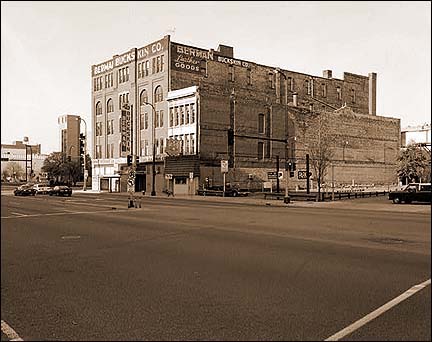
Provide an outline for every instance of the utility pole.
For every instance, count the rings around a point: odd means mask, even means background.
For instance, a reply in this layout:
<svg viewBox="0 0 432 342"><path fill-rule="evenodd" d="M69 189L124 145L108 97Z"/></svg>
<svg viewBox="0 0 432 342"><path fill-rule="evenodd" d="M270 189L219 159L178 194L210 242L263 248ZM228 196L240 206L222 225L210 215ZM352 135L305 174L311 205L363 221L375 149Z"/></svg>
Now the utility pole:
<svg viewBox="0 0 432 342"><path fill-rule="evenodd" d="M279 175L279 155L277 155L276 158L276 169L277 173L276 171L277 176L276 180L277 180L276 188L276 192L278 193L280 192Z"/></svg>
<svg viewBox="0 0 432 342"><path fill-rule="evenodd" d="M306 154L306 177L307 175L306 182L307 194L311 193L310 192L310 179L309 175L310 171L308 170L310 170L309 163L309 154Z"/></svg>

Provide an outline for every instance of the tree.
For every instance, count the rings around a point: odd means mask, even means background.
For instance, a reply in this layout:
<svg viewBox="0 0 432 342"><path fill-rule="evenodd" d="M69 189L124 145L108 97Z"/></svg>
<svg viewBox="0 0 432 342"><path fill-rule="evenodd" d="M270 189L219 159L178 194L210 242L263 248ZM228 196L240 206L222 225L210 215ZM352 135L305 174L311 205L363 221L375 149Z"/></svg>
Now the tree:
<svg viewBox="0 0 432 342"><path fill-rule="evenodd" d="M431 182L431 155L429 151L422 147L415 144L416 143L410 143L406 149L402 150L398 158L398 162L397 173L400 179L406 180L406 183L415 182Z"/></svg>
<svg viewBox="0 0 432 342"><path fill-rule="evenodd" d="M334 155L333 142L333 137L329 130L329 126L330 120L329 113L322 112L320 113L311 113L314 115L311 119L311 123L308 129L316 136L316 141L308 145L308 152L310 156L310 162L314 171L317 182L318 192L318 201L320 201L321 186L326 175L328 168L331 164L332 159Z"/></svg>
<svg viewBox="0 0 432 342"><path fill-rule="evenodd" d="M53 152L45 159L42 167L42 171L47 173L49 179L52 179L58 182L63 181L67 178L69 174L68 169L65 165L66 161L66 155L60 152Z"/></svg>
<svg viewBox="0 0 432 342"><path fill-rule="evenodd" d="M16 162L9 162L5 169L3 170L2 175L3 176L10 177L14 180L12 181L16 181L21 178L25 174L22 166Z"/></svg>

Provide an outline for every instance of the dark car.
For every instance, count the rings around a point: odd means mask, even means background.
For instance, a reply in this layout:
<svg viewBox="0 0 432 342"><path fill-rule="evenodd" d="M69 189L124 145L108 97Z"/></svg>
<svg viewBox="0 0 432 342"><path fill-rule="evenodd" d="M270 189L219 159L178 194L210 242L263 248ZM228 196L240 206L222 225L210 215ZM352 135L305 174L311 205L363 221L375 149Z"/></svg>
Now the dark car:
<svg viewBox="0 0 432 342"><path fill-rule="evenodd" d="M419 202L432 202L431 183L410 183L401 190L397 191L393 191L389 193L388 199L393 201L393 203L398 204L404 202L408 204L414 201Z"/></svg>
<svg viewBox="0 0 432 342"><path fill-rule="evenodd" d="M71 188L68 186L55 186L54 188L49 191L49 195L52 196L54 195L59 196L69 196L69 198L72 194L72 188Z"/></svg>
<svg viewBox="0 0 432 342"><path fill-rule="evenodd" d="M17 196L35 196L36 192L36 191L31 184L26 184L16 188L14 191L14 195Z"/></svg>

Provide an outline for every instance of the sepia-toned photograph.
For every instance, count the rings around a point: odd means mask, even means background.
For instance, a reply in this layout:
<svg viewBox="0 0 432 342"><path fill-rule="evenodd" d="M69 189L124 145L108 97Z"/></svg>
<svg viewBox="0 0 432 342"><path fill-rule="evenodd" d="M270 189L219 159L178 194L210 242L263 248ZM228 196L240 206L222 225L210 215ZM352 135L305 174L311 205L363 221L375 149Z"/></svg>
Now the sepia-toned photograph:
<svg viewBox="0 0 432 342"><path fill-rule="evenodd" d="M431 341L431 1L1 1L1 341Z"/></svg>

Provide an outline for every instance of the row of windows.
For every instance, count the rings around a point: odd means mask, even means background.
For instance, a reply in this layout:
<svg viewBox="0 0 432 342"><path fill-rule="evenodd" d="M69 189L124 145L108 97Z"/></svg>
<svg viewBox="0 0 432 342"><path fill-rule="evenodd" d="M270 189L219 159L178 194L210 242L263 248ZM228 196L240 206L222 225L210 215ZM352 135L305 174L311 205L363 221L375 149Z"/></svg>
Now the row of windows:
<svg viewBox="0 0 432 342"><path fill-rule="evenodd" d="M184 105L172 108L169 109L169 127L192 124L195 122L195 105L193 104L187 104L185 105Z"/></svg>
<svg viewBox="0 0 432 342"><path fill-rule="evenodd" d="M129 67L123 67L118 70L118 84L123 83L129 80Z"/></svg>
<svg viewBox="0 0 432 342"><path fill-rule="evenodd" d="M156 128L163 127L164 123L164 110L158 110L157 112L156 110L156 115L154 119L155 125ZM140 128L141 130L146 129L148 129L149 125L148 124L149 121L148 116L149 118L148 112L145 112L140 114Z"/></svg>
<svg viewBox="0 0 432 342"><path fill-rule="evenodd" d="M154 103L162 102L163 100L163 90L161 86L157 86L154 92ZM119 95L119 109L121 109L124 103L129 103L129 92L127 92ZM148 103L148 99L147 90L143 90L140 94L140 106L144 106ZM107 113L110 113L114 111L114 105L112 99L108 99L107 104ZM102 105L100 101L99 100L96 104L96 115L101 115L102 113Z"/></svg>
<svg viewBox="0 0 432 342"><path fill-rule="evenodd" d="M142 78L150 75L150 61L148 60L137 64L137 74L138 78ZM153 58L152 63L152 74L163 72L164 68L164 55ZM129 81L130 77L129 68L128 66L118 69L118 83L120 84ZM103 76L93 78L94 84L93 90L96 91L103 89ZM113 73L105 75L105 88L113 87Z"/></svg>

